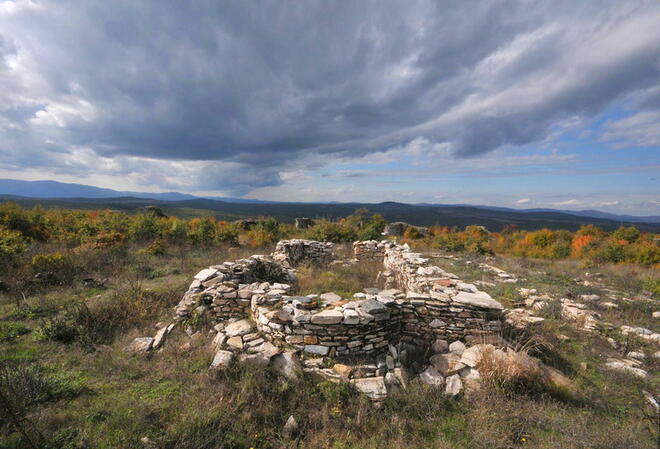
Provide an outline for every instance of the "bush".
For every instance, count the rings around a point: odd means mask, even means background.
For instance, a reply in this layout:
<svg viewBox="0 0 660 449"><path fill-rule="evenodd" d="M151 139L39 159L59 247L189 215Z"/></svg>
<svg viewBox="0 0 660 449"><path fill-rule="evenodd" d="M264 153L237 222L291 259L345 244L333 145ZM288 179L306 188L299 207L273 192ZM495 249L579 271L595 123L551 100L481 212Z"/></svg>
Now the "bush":
<svg viewBox="0 0 660 449"><path fill-rule="evenodd" d="M134 218L129 227L129 237L135 241L148 241L154 239L160 235L158 223L159 218L152 214L139 214Z"/></svg>
<svg viewBox="0 0 660 449"><path fill-rule="evenodd" d="M71 343L79 337L84 334L92 319L90 312L86 305L82 302L77 302L67 306L65 309L55 316L45 321L41 326L38 331L40 338L63 343Z"/></svg>
<svg viewBox="0 0 660 449"><path fill-rule="evenodd" d="M73 264L68 254L58 252L47 254L38 254L33 256L30 263L30 267L34 273L45 272L59 272L72 269Z"/></svg>
<svg viewBox="0 0 660 449"><path fill-rule="evenodd" d="M44 368L36 364L5 363L0 366L0 391L8 404L0 403L0 428L5 423L11 422L9 413L18 418L25 416L35 405L52 400L75 396L82 388L82 381L68 379L64 377L48 374Z"/></svg>
<svg viewBox="0 0 660 449"><path fill-rule="evenodd" d="M217 241L234 245L238 244L238 238L240 233L237 225L224 222L219 222L217 228L216 237Z"/></svg>
<svg viewBox="0 0 660 449"><path fill-rule="evenodd" d="M157 238L149 244L144 248L138 251L138 254L153 255L164 255L166 252L166 248L167 246L165 240L161 238Z"/></svg>
<svg viewBox="0 0 660 449"><path fill-rule="evenodd" d="M26 246L25 240L20 232L13 230L0 227L0 260L10 260L25 250Z"/></svg>
<svg viewBox="0 0 660 449"><path fill-rule="evenodd" d="M8 323L0 322L0 342L8 342L13 341L17 337L29 333L30 329L22 323L16 322L10 322Z"/></svg>

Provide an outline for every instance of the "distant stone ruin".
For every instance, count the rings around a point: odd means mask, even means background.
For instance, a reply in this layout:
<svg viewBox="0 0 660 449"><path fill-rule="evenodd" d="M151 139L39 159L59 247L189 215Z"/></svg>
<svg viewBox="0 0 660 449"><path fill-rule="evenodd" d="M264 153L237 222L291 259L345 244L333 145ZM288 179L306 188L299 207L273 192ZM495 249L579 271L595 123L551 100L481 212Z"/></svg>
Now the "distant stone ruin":
<svg viewBox="0 0 660 449"><path fill-rule="evenodd" d="M311 227L315 225L315 220L305 217L300 217L295 219L295 228L298 229L306 229Z"/></svg>

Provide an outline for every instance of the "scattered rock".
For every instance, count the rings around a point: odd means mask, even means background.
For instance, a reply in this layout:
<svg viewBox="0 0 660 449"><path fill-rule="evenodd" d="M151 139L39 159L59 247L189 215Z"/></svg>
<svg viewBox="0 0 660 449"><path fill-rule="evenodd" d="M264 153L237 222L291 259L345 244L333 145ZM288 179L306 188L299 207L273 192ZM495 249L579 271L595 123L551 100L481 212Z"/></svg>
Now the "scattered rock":
<svg viewBox="0 0 660 449"><path fill-rule="evenodd" d="M324 304L332 304L342 300L343 298L337 294L333 292L328 292L320 295L319 298Z"/></svg>
<svg viewBox="0 0 660 449"><path fill-rule="evenodd" d="M466 348L464 343L460 341L453 341L449 346L449 351L452 353L460 355L463 353Z"/></svg>
<svg viewBox="0 0 660 449"><path fill-rule="evenodd" d="M432 345L432 349L434 353L439 354L445 353L449 351L449 345L447 341L443 339L436 339Z"/></svg>
<svg viewBox="0 0 660 449"><path fill-rule="evenodd" d="M285 438L289 439L293 438L297 435L299 428L298 424L294 416L290 415L285 424L282 430L282 434Z"/></svg>
<svg viewBox="0 0 660 449"><path fill-rule="evenodd" d="M472 368L476 367L481 358L482 352L488 348L493 349L495 348L491 345L475 345L466 349L462 354L459 362Z"/></svg>
<svg viewBox="0 0 660 449"><path fill-rule="evenodd" d="M138 337L133 340L125 349L126 351L134 353L145 353L151 350L153 343L154 339L150 337Z"/></svg>
<svg viewBox="0 0 660 449"><path fill-rule="evenodd" d="M364 394L371 399L377 401L384 399L387 395L387 390L383 377L372 377L370 378L359 378L351 380L351 384L360 392Z"/></svg>
<svg viewBox="0 0 660 449"><path fill-rule="evenodd" d="M463 388L463 384L461 378L459 374L455 374L446 378L446 382L445 393L451 396L457 396L461 392Z"/></svg>
<svg viewBox="0 0 660 449"><path fill-rule="evenodd" d="M622 372L626 372L638 377L643 378L648 377L648 373L644 370L640 368L636 367L634 361L626 360L609 358L605 366L606 368Z"/></svg>
<svg viewBox="0 0 660 449"><path fill-rule="evenodd" d="M442 386L445 381L444 377L434 366L430 366L418 376L422 383L433 386Z"/></svg>
<svg viewBox="0 0 660 449"><path fill-rule="evenodd" d="M444 376L449 376L458 373L461 369L465 368L466 365L460 362L461 357L457 354L453 353L447 354L437 354L433 356L429 359L434 368Z"/></svg>
<svg viewBox="0 0 660 449"><path fill-rule="evenodd" d="M283 353L275 355L271 360L272 367L275 372L289 380L297 380L300 376L302 372L299 359L294 351L288 351Z"/></svg>
<svg viewBox="0 0 660 449"><path fill-rule="evenodd" d="M234 353L229 351L219 350L216 353L210 366L210 369L220 370L224 370L228 368L233 361L234 357Z"/></svg>
<svg viewBox="0 0 660 449"><path fill-rule="evenodd" d="M332 368L332 370L342 377L347 379L351 376L352 372L352 367L349 366L344 364L336 363Z"/></svg>

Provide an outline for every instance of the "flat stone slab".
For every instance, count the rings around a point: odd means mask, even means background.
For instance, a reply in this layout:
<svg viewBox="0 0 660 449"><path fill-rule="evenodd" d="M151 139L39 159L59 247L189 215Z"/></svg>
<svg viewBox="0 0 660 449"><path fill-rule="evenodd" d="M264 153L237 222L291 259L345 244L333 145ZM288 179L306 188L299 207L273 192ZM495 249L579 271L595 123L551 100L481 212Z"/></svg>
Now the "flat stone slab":
<svg viewBox="0 0 660 449"><path fill-rule="evenodd" d="M328 292L320 295L319 298L323 303L327 304L331 304L342 300L343 298L337 294L333 292Z"/></svg>
<svg viewBox="0 0 660 449"><path fill-rule="evenodd" d="M210 279L218 274L217 270L211 268L207 268L202 270L194 276L194 279L199 281L202 282L206 281Z"/></svg>
<svg viewBox="0 0 660 449"><path fill-rule="evenodd" d="M323 356L327 355L329 351L329 347L320 345L305 345L303 350L309 353Z"/></svg>
<svg viewBox="0 0 660 449"><path fill-rule="evenodd" d="M369 299L360 301L358 307L363 311L367 313L372 315L380 313L384 313L388 311L388 308L382 303L374 299Z"/></svg>
<svg viewBox="0 0 660 449"><path fill-rule="evenodd" d="M225 333L228 337L232 337L245 335L253 332L254 327L251 321L245 319L229 323L225 328Z"/></svg>
<svg viewBox="0 0 660 449"><path fill-rule="evenodd" d="M344 318L344 314L340 311L336 310L325 310L311 316L311 323L316 324L337 324L341 322Z"/></svg>
<svg viewBox="0 0 660 449"><path fill-rule="evenodd" d="M452 301L456 303L493 310L503 310L503 305L496 301L488 294L484 292L476 292L478 293L462 291L452 298Z"/></svg>

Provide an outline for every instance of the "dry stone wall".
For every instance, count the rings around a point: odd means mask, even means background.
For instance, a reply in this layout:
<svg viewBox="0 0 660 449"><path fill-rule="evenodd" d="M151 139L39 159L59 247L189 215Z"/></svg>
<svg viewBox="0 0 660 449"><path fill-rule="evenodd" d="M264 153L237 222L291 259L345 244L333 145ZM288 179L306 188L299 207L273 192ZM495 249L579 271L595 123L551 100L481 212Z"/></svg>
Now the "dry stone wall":
<svg viewBox="0 0 660 449"><path fill-rule="evenodd" d="M322 265L328 264L333 259L332 248L332 243L326 242L322 242L300 239L293 239L291 240L283 240L278 243L273 254L273 259L284 267L291 268L307 263L309 264Z"/></svg>
<svg viewBox="0 0 660 449"><path fill-rule="evenodd" d="M218 322L251 316L260 335L247 342L239 338L233 341L234 349L243 349L244 344L259 344L266 340L278 347L291 347L312 354L335 357L376 353L400 342L429 345L437 339L452 341L476 338L499 331L502 306L473 285L461 282L454 275L429 264L427 259L411 251L407 245L375 241L357 242L353 245L357 260L383 260L383 275L388 283L395 288L356 294L350 301L333 294L300 296L291 296L291 283L295 282L295 266L305 263L326 264L332 259L332 244L305 240L287 240L279 242L272 256L256 256L210 267L199 272L175 311L175 321L182 321L190 317L193 312L208 313Z"/></svg>

